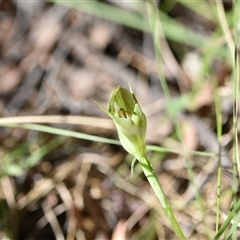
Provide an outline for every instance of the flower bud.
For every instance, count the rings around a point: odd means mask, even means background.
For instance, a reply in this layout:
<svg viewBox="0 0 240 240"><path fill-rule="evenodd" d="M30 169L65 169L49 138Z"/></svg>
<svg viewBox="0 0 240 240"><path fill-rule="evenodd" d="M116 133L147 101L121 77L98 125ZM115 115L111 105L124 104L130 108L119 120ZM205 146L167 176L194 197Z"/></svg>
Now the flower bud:
<svg viewBox="0 0 240 240"><path fill-rule="evenodd" d="M125 149L127 151L138 159L140 159L145 156L146 147L145 140L147 120L145 115L142 111L136 98L130 86L130 91L119 86L112 91L110 99L108 103L107 109L103 107L103 106L96 102L102 109L104 111L111 117L116 127L120 141L122 145Z"/></svg>

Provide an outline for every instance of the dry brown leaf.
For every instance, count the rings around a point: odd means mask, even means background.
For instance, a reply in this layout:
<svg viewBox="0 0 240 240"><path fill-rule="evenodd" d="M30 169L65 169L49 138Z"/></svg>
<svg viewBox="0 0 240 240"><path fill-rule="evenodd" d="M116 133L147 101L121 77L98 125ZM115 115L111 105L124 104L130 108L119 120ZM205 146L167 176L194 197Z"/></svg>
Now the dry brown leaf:
<svg viewBox="0 0 240 240"><path fill-rule="evenodd" d="M158 143L165 139L171 132L173 128L173 124L168 120L170 119L159 118L161 119L154 117L155 118L149 117L148 120L148 128L146 138L148 143L149 142L154 143Z"/></svg>
<svg viewBox="0 0 240 240"><path fill-rule="evenodd" d="M112 235L112 240L126 240L127 238L126 234L127 230L127 225L125 221L123 220L119 220L119 221L115 227L115 228Z"/></svg>
<svg viewBox="0 0 240 240"><path fill-rule="evenodd" d="M89 37L91 42L94 47L100 50L105 48L112 38L112 34L111 29L106 25L108 24L104 24L101 22L95 22L92 29L91 30L90 35Z"/></svg>
<svg viewBox="0 0 240 240"><path fill-rule="evenodd" d="M197 149L198 142L197 133L197 132L193 124L190 122L184 119L181 123L182 135L183 138L182 138L184 145L185 146L187 150L192 151Z"/></svg>
<svg viewBox="0 0 240 240"><path fill-rule="evenodd" d="M0 85L0 94L6 94L12 91L17 87L21 80L21 75L19 70L15 67L11 66L9 67L5 66L1 66L0 69L0 78L1 76Z"/></svg>
<svg viewBox="0 0 240 240"><path fill-rule="evenodd" d="M47 20L43 20L34 30L31 37L35 44L35 47L47 50L49 50L58 39L60 36L62 29L62 28L58 21L57 21L53 19L45 19Z"/></svg>
<svg viewBox="0 0 240 240"><path fill-rule="evenodd" d="M196 95L194 99L189 104L189 109L194 110L196 110L204 106L207 106L213 103L214 99L213 100L214 94L213 96L213 91L211 83L207 82L206 82L199 91Z"/></svg>

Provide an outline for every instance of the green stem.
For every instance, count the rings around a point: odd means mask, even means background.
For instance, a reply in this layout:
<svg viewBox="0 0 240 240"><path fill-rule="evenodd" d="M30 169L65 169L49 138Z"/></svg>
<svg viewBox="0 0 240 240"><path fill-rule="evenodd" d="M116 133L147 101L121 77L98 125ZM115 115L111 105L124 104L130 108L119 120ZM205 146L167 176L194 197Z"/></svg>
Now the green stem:
<svg viewBox="0 0 240 240"><path fill-rule="evenodd" d="M173 229L178 238L182 240L186 239L186 238L181 229L174 215L167 199L163 191L156 175L149 161L145 155L143 158L139 159L139 161L142 167L142 169L149 182L151 186L161 203L163 208L171 223L173 227Z"/></svg>

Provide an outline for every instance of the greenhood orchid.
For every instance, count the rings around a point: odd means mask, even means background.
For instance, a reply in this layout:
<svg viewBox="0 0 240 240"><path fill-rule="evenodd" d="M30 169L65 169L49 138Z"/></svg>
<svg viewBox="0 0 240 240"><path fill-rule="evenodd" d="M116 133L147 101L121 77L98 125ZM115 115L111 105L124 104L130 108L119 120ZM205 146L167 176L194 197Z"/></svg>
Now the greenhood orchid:
<svg viewBox="0 0 240 240"><path fill-rule="evenodd" d="M130 86L129 85L130 91L119 86L112 91L110 99L108 103L107 109L100 104L96 102L102 109L104 111L111 117L116 127L120 141L125 150L136 157L137 159L141 159L145 155L146 149L145 139L146 131L147 120L145 115L141 109L137 100Z"/></svg>
<svg viewBox="0 0 240 240"><path fill-rule="evenodd" d="M129 84L130 91L119 86L114 89L111 94L107 109L100 104L96 102L101 108L104 111L111 117L116 127L120 141L125 150L132 154L135 158L139 160L143 171L154 191L155 192L172 224L174 230L179 239L186 239L174 215L166 197L163 191L156 175L149 160L147 159L146 152L146 145L145 140L147 121L145 115L141 109L137 100ZM134 162L133 160L132 168L133 170Z"/></svg>

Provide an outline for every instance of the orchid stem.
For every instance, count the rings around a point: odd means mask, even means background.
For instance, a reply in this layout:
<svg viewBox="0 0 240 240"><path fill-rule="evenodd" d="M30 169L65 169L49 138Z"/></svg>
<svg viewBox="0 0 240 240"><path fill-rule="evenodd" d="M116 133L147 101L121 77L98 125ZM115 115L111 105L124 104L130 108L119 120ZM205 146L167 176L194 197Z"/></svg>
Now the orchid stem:
<svg viewBox="0 0 240 240"><path fill-rule="evenodd" d="M182 240L182 239L185 240L186 238L181 229L173 213L169 203L164 193L156 175L149 161L146 156L145 156L140 159L139 160L140 163L142 167L142 169L152 188L160 201L162 206L172 225L175 233L178 237L178 238Z"/></svg>

